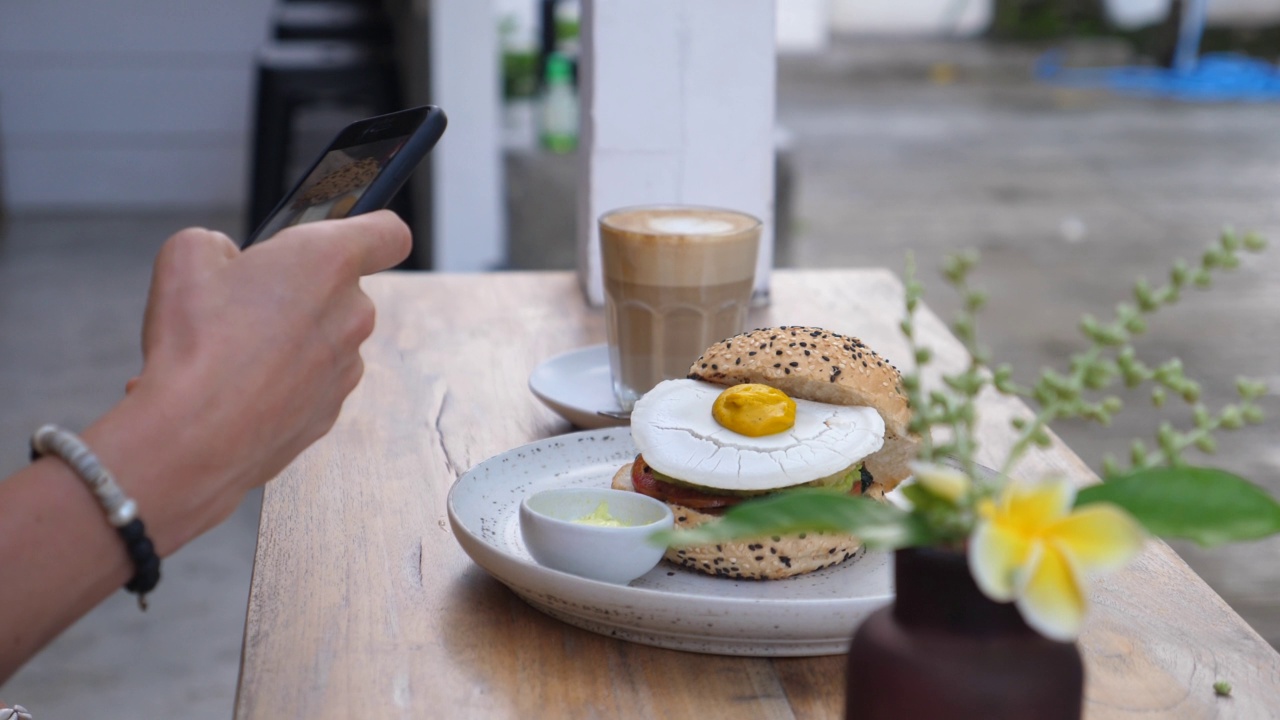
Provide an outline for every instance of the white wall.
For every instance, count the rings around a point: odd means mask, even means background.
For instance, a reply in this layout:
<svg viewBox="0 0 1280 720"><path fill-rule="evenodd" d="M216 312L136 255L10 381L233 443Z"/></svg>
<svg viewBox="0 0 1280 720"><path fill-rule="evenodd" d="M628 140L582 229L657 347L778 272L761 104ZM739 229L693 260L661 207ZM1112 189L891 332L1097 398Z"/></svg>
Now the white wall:
<svg viewBox="0 0 1280 720"><path fill-rule="evenodd" d="M842 34L897 35L972 35L981 32L991 22L993 0L831 0L831 25L834 32ZM1280 0L1208 0L1207 24L1217 26L1242 27L1271 24L1280 21ZM1157 23L1167 15L1172 0L1103 0L1109 17L1121 27L1132 28Z"/></svg>
<svg viewBox="0 0 1280 720"><path fill-rule="evenodd" d="M140 208L167 206L238 206L245 195L254 52L266 36L271 0L1 0L0 5L0 136L5 203L12 210L77 207Z"/></svg>
<svg viewBox="0 0 1280 720"><path fill-rule="evenodd" d="M834 32L845 34L895 35L971 35L981 32L990 23L993 0L832 0L831 9L832 28Z"/></svg>

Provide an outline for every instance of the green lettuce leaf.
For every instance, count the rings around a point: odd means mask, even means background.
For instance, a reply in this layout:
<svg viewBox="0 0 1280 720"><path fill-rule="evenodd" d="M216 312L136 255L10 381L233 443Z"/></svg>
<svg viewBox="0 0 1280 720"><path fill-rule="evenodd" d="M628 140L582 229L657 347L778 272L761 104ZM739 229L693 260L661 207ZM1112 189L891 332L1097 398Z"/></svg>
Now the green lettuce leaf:
<svg viewBox="0 0 1280 720"><path fill-rule="evenodd" d="M1162 467L1135 471L1083 489L1077 494L1076 507L1098 502L1110 502L1126 510L1152 534L1162 537L1188 539L1207 547L1238 541L1258 539L1280 532L1280 504L1264 490L1244 479L1225 471L1209 468L1183 467Z"/></svg>
<svg viewBox="0 0 1280 720"><path fill-rule="evenodd" d="M804 532L845 532L857 535L868 548L891 549L927 544L931 538L927 528L918 518L897 507L867 498L815 489L793 491L776 496L745 502L731 509L718 521L705 524L692 530L679 530L657 533L650 539L654 542L676 547Z"/></svg>

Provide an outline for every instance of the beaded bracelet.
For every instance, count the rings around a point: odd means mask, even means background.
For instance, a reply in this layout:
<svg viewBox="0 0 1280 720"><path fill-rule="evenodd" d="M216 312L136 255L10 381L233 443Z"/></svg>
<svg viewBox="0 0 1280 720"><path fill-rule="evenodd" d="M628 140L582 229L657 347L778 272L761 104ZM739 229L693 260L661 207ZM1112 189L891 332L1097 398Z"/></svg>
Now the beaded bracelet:
<svg viewBox="0 0 1280 720"><path fill-rule="evenodd" d="M160 559L145 532L145 526L137 516L137 504L127 497L114 478L82 440L73 433L53 425L46 425L39 428L31 438L31 458L33 462L41 456L52 454L70 466L92 491L105 511L108 521L122 538L136 572L124 587L130 592L137 594L140 609L147 610L146 595L156 587L160 578Z"/></svg>
<svg viewBox="0 0 1280 720"><path fill-rule="evenodd" d="M0 707L0 720L34 720L31 714L24 706L15 704L13 707Z"/></svg>

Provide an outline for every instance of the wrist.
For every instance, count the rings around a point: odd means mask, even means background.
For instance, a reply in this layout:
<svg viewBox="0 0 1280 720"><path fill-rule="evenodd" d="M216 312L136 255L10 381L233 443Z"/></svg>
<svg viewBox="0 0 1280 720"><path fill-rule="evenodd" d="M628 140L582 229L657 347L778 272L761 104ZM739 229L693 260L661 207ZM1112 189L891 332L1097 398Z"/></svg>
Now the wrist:
<svg viewBox="0 0 1280 720"><path fill-rule="evenodd" d="M139 517L144 520L159 555L164 558L217 523L231 511L239 500L222 497L217 491L231 484L223 480L230 471L200 441L203 431L194 421L196 413L181 411L182 399L176 392L159 399L139 387L82 433L85 442L112 473L120 486L137 504Z"/></svg>

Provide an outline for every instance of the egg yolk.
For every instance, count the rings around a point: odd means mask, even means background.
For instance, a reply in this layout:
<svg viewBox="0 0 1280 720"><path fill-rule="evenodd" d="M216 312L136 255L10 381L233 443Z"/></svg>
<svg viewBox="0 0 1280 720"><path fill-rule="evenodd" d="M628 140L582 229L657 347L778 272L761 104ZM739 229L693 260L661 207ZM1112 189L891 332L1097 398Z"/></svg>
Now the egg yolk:
<svg viewBox="0 0 1280 720"><path fill-rule="evenodd" d="M795 426L796 402L781 391L769 386L754 383L737 385L724 390L713 403L712 412L714 419L724 427L746 436L757 437L783 432Z"/></svg>

